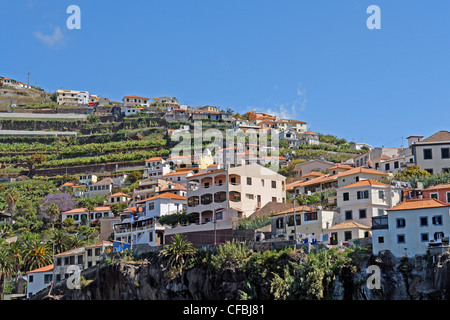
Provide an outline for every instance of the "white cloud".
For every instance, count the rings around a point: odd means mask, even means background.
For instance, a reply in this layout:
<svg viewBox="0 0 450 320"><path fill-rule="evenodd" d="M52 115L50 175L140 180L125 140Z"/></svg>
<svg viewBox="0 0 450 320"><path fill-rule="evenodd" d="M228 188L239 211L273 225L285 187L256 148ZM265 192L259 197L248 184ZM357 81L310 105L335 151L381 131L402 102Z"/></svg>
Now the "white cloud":
<svg viewBox="0 0 450 320"><path fill-rule="evenodd" d="M52 35L47 35L43 34L40 32L36 31L34 34L36 38L40 40L44 43L48 45L53 46L58 42L63 40L64 38L64 36L62 32L60 27L55 27Z"/></svg>
<svg viewBox="0 0 450 320"><path fill-rule="evenodd" d="M265 109L263 110L256 110L258 111L273 115L274 115L279 119L297 119L298 115L298 112L302 112L305 111L307 101L306 98L306 91L303 87L301 83L299 83L296 90L296 94L294 99L292 102L284 103L276 103L271 105L273 106L266 108L254 108L257 109Z"/></svg>

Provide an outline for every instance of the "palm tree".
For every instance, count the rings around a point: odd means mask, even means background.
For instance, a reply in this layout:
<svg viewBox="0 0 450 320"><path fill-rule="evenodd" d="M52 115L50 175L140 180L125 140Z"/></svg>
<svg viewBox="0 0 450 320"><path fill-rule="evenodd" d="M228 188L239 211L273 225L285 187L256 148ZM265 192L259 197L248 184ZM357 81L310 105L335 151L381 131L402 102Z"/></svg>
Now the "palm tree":
<svg viewBox="0 0 450 320"><path fill-rule="evenodd" d="M46 266L52 263L53 259L52 253L52 249L48 242L43 242L39 234L32 234L28 232L23 234L22 236L24 248L23 251L23 257L24 267L25 271L30 271L42 267Z"/></svg>
<svg viewBox="0 0 450 320"><path fill-rule="evenodd" d="M6 202L8 206L8 209L11 214L11 221L13 221L13 217L17 207L17 202L20 200L21 196L20 191L19 193L18 189L12 188L8 188L4 195Z"/></svg>
<svg viewBox="0 0 450 320"><path fill-rule="evenodd" d="M0 248L0 300L4 300L4 298L3 293L6 279L10 278L13 276L14 272L14 260L11 254L7 248L8 247L4 247Z"/></svg>
<svg viewBox="0 0 450 320"><path fill-rule="evenodd" d="M71 240L69 236L64 233L64 231L60 230L56 230L52 236L51 242L53 243L54 249L54 253L57 254L67 251L69 249Z"/></svg>
<svg viewBox="0 0 450 320"><path fill-rule="evenodd" d="M187 259L192 256L197 252L197 249L193 247L193 244L186 239L182 234L176 234L172 238L172 242L164 246L159 255L168 258L168 263L171 267L175 267L177 269L181 272L184 264Z"/></svg>
<svg viewBox="0 0 450 320"><path fill-rule="evenodd" d="M78 248L84 246L86 242L82 238L77 235L76 235L72 237L69 242L70 242L69 250L72 249Z"/></svg>

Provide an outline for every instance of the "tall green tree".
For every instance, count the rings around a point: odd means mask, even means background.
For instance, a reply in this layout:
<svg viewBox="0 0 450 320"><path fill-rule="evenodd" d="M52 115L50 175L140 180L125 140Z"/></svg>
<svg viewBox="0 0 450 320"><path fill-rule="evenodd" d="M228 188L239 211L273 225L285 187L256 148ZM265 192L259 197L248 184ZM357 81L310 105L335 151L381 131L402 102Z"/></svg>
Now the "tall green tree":
<svg viewBox="0 0 450 320"><path fill-rule="evenodd" d="M12 277L14 273L14 260L12 256L7 247L3 246L1 247L0 248L0 300L4 300L4 293L3 295L6 280Z"/></svg>

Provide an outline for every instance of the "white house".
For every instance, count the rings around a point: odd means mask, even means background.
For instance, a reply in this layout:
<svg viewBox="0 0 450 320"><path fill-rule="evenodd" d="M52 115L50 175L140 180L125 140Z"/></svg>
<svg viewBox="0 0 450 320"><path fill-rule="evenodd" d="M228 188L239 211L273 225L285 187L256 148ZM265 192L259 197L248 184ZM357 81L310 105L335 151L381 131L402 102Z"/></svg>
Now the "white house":
<svg viewBox="0 0 450 320"><path fill-rule="evenodd" d="M161 178L165 175L171 172L170 166L163 158L159 157L154 157L150 158L145 161L145 166L143 176L145 178L150 177L157 178Z"/></svg>
<svg viewBox="0 0 450 320"><path fill-rule="evenodd" d="M372 238L373 252L376 256L380 251L389 250L395 257L422 255L426 253L428 248L429 243L441 241L443 237L449 237L450 233L450 204L445 203L435 199L411 199L404 201L390 209L387 209L387 216L374 217L372 224Z"/></svg>
<svg viewBox="0 0 450 320"><path fill-rule="evenodd" d="M132 200L132 196L129 195L121 192L117 192L119 193L115 193L109 196L108 197L108 204L112 205L118 203L128 203Z"/></svg>
<svg viewBox="0 0 450 320"><path fill-rule="evenodd" d="M386 214L386 210L398 204L402 199L402 188L393 186L369 179L365 179L342 187L337 189L337 205L341 213L344 220L351 220L367 226L371 226L372 217L384 215Z"/></svg>
<svg viewBox="0 0 450 320"><path fill-rule="evenodd" d="M423 140L418 139L411 146L415 160L415 163L425 170L433 174L437 174L450 172L450 132L446 131L440 131Z"/></svg>
<svg viewBox="0 0 450 320"><path fill-rule="evenodd" d="M102 207L97 207L91 212L89 217L89 211L85 208L77 208L67 211L61 213L61 222L68 218L72 218L75 222L75 224L80 224L84 221L89 221L89 218L92 221L105 217L112 217L113 214L109 206L100 206Z"/></svg>
<svg viewBox="0 0 450 320"><path fill-rule="evenodd" d="M145 217L159 217L170 214L176 213L180 213L186 209L187 198L170 192L165 192L155 196L136 202L136 205L144 207Z"/></svg>
<svg viewBox="0 0 450 320"><path fill-rule="evenodd" d="M27 292L26 297L29 298L34 294L51 285L51 283L53 280L53 275L54 265L53 264L43 267L27 272Z"/></svg>

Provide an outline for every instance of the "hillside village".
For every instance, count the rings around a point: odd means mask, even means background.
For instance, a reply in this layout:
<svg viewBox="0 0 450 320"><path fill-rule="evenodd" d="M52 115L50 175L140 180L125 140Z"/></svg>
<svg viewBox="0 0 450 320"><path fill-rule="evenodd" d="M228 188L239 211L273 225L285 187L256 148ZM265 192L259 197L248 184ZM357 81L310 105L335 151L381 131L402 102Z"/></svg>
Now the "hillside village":
<svg viewBox="0 0 450 320"><path fill-rule="evenodd" d="M242 115L227 107L181 105L175 97L144 97L130 93L117 102L85 91L57 90L52 93L7 77L0 78L0 262L12 264L9 280L14 279L15 286L2 279L0 286L19 297L32 298L34 294L68 278L68 266L77 265L82 270L93 268L108 255L130 250L138 254L157 252L180 235L197 248L215 247L230 242L244 243L253 250L260 251L289 247L307 252L313 247L336 248L363 247L375 255L388 250L396 257L443 253L449 249L450 221L450 131L439 131L428 137L408 133L407 145L393 148L350 142L327 133L314 132L305 119L280 119L273 115L250 110ZM249 134L239 143L214 142L211 151L173 156L181 134L192 134L200 122L202 133L215 129L225 132ZM271 137L269 144L263 144L263 137ZM202 148L212 145L202 141ZM20 292L19 279L24 283Z"/></svg>

